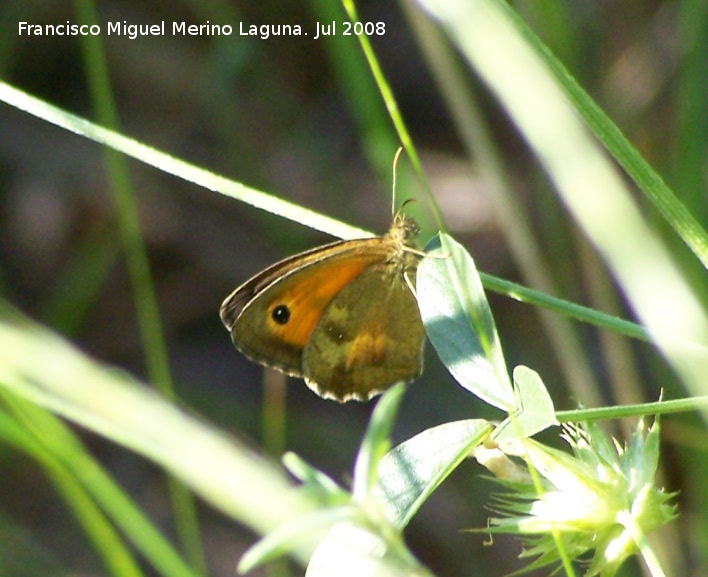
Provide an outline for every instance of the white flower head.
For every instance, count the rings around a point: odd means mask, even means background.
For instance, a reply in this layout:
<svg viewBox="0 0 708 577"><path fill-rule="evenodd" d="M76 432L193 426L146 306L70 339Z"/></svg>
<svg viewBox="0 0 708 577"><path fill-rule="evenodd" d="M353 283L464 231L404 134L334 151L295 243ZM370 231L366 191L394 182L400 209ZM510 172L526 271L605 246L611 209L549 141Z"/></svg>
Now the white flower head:
<svg viewBox="0 0 708 577"><path fill-rule="evenodd" d="M585 576L611 577L627 557L639 550L638 544L647 533L675 518L675 507L667 502L674 496L654 486L659 450L659 423L657 418L647 434L642 420L638 425L628 446L623 446L607 437L596 424L565 425L562 436L572 449L572 455L543 445L531 439L519 439L505 443L494 449L480 449L474 453L478 460L497 476L496 480L508 488L509 492L497 497L494 509L507 516L490 519L490 526L484 531L524 535L526 546L521 557L539 557L526 570L561 562L560 547L570 559L594 551ZM525 469L511 463L511 457L521 457L526 465ZM513 475L507 475L504 471L513 471Z"/></svg>

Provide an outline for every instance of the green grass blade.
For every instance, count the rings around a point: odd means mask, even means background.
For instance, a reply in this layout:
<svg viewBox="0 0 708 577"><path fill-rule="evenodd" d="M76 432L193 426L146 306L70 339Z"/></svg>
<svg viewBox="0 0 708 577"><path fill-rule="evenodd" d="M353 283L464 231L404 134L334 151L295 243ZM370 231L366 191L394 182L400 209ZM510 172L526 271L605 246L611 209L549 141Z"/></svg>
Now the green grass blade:
<svg viewBox="0 0 708 577"><path fill-rule="evenodd" d="M708 344L708 317L662 241L648 226L617 171L599 146L589 135L576 114L586 114L590 106L573 106L552 72L552 64L543 52L537 50L525 29L507 5L493 0L477 0L473 2L422 3L440 22L470 64L489 86L515 122L553 181L565 204L606 261L657 345L694 394L706 391L705 376L708 372L708 357L704 343ZM697 347L678 345L681 341L700 343ZM643 175L651 181L649 172Z"/></svg>
<svg viewBox="0 0 708 577"><path fill-rule="evenodd" d="M123 532L123 540L130 541L155 568L163 576L195 577L196 573L184 561L135 504L114 481L100 464L89 454L73 432L57 418L43 410L27 403L22 403L3 393L5 399L24 427L22 439L29 441L33 437L33 444L23 448L29 452L44 466L67 499L77 500L84 506L96 504L111 520L110 527L116 526ZM109 558L121 550L110 541L103 550ZM108 532L99 524L98 535ZM87 528L87 534L91 537L94 531Z"/></svg>
<svg viewBox="0 0 708 577"><path fill-rule="evenodd" d="M25 319L5 304L0 311L0 386L42 407L69 419L150 459L163 467L217 509L259 532L266 533L285 520L314 508L317 504L293 489L280 470L233 439L181 411L151 390L139 385L124 373L100 365L90 360L63 339Z"/></svg>

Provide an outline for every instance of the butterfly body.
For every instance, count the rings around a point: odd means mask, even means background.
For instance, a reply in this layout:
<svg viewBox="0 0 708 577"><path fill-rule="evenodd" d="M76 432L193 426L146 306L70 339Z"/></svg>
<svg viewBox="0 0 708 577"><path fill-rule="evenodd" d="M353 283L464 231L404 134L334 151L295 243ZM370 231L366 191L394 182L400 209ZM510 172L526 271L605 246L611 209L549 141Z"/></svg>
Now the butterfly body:
<svg viewBox="0 0 708 577"><path fill-rule="evenodd" d="M350 399L367 400L396 382L414 380L422 370L424 331L412 289L421 255L407 244L417 232L416 223L405 217L396 217L391 229L382 237L336 242L292 256L269 267L236 289L222 304L221 317L237 349L251 359L290 375L304 378L309 387L322 396L342 402Z"/></svg>

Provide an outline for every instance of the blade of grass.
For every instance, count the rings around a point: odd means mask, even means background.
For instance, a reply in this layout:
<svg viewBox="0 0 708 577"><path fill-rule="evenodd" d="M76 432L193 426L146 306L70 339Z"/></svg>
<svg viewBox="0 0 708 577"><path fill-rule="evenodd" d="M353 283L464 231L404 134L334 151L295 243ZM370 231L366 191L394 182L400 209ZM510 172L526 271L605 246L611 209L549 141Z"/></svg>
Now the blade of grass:
<svg viewBox="0 0 708 577"><path fill-rule="evenodd" d="M386 79L380 66L367 36L363 34L357 37L367 61L372 75L377 85L400 140L411 162L420 182L425 186L429 203L429 207L440 231L444 228L442 220L426 180L424 176L420 160L410 135L399 109L392 90ZM352 24L359 21L355 5L352 0L341 0Z"/></svg>
<svg viewBox="0 0 708 577"><path fill-rule="evenodd" d="M0 100L25 112L76 134L83 136L148 165L197 185L245 203L294 222L305 223L311 228L344 239L364 238L374 236L371 232L347 224L272 195L226 178L196 166L70 113L32 96L0 80Z"/></svg>
<svg viewBox="0 0 708 577"><path fill-rule="evenodd" d="M108 438L150 459L166 469L214 507L263 535L288 519L313 509L319 504L293 488L280 469L234 439L181 411L147 387L139 385L125 373L95 363L63 339L22 316L7 305L0 303L0 386L23 398ZM307 560L306 555L298 550L298 559Z"/></svg>
<svg viewBox="0 0 708 577"><path fill-rule="evenodd" d="M489 86L518 126L556 186L559 194L584 231L596 246L624 289L630 302L646 325L658 347L694 395L705 391L705 376L708 372L708 357L704 343L708 343L708 319L664 244L648 226L617 171L594 140L589 137L577 114L587 115L596 108L593 103L569 103L563 90L559 89L546 53L538 48L541 42L528 40L533 35L506 4L489 0L440 4L421 0L428 12L438 19L471 65ZM677 344L681 339L696 342L700 346L688 347ZM648 181L654 178L648 172L644 176Z"/></svg>
<svg viewBox="0 0 708 577"><path fill-rule="evenodd" d="M504 9L505 16L532 49L542 58L561 89L579 113L587 125L645 194L659 212L702 263L708 269L708 233L665 183L662 178L646 161L639 152L568 72L563 65L525 24L512 9Z"/></svg>
<svg viewBox="0 0 708 577"><path fill-rule="evenodd" d="M134 300L149 379L167 398L174 400L175 396L166 345L149 263L140 228L137 205L125 161L120 155L107 148L104 152L104 160L112 190ZM116 128L119 123L111 88L101 36L81 36L81 46L94 110L100 122L106 126ZM184 486L169 476L167 480L177 532L181 543L193 567L203 576L207 572L194 499ZM89 0L75 0L74 7L79 21L91 25L99 23L93 2Z"/></svg>
<svg viewBox="0 0 708 577"><path fill-rule="evenodd" d="M14 441L19 444L17 439L27 442L22 448L34 457L45 469L65 497L77 501L72 508L81 511L88 507L91 525L87 525L87 535L104 534L115 525L134 546L155 568L161 575L167 576L195 577L196 573L184 562L172 547L98 462L87 452L81 442L72 431L57 418L43 410L2 392L2 397L22 427ZM118 545L109 540L101 549L108 558L125 548L121 539ZM89 511L96 503L111 518L107 528L101 527L101 519L95 517L99 514Z"/></svg>
<svg viewBox="0 0 708 577"><path fill-rule="evenodd" d="M335 35L322 37L330 59L330 64L342 89L341 93L346 100L357 127L357 134L363 145L367 158L380 180L388 180L390 173L390 155L399 145L377 91L373 80L368 72L366 62L359 51L355 49L354 36ZM344 15L339 4L330 0L310 0L308 4L317 21L322 22L341 21Z"/></svg>
<svg viewBox="0 0 708 577"><path fill-rule="evenodd" d="M470 86L462 80L467 76L459 61L437 27L409 2L401 2L402 8L410 23L419 45L449 111L470 161L475 163L475 173L490 191L487 197L492 202L505 239L526 282L549 295L560 293L554 280L553 271L536 239L522 205L514 194L514 189L506 175L506 170L488 127L480 112L477 100ZM539 309L541 321L556 352L556 356L574 396L592 407L601 404L601 396L590 365L574 327L568 320ZM485 288L501 292L494 278L480 274ZM514 298L513 293L504 293Z"/></svg>
<svg viewBox="0 0 708 577"><path fill-rule="evenodd" d="M40 463L67 507L83 529L88 540L102 560L107 570L116 576L135 577L143 577L143 574L129 549L108 520L68 470L60 463L19 422L4 411L0 411L0 435L4 441L31 455ZM5 392L2 396L6 403L13 402Z"/></svg>
<svg viewBox="0 0 708 577"><path fill-rule="evenodd" d="M147 164L196 184L288 219L343 239L371 237L373 233L341 222L332 218L301 207L202 169L112 131L101 127L31 96L0 81L0 100L37 117L112 148ZM484 273L480 273L485 288L511 297L522 302L538 305L595 325L612 329L633 338L649 340L645 329L639 325L554 297L550 297L532 289Z"/></svg>
<svg viewBox="0 0 708 577"><path fill-rule="evenodd" d="M677 150L675 154L673 179L677 184L677 190L700 222L708 223L708 206L704 172L705 158L705 151L708 147L708 111L705 105L705 72L708 66L708 4L700 0L686 0L679 4L677 17L678 21L677 29L679 41L685 51L682 64L678 69L677 112Z"/></svg>
<svg viewBox="0 0 708 577"><path fill-rule="evenodd" d="M637 404L562 411L556 411L556 417L559 423L589 421L608 419L618 419L628 417L654 415L700 411L708 411L708 396L697 397Z"/></svg>

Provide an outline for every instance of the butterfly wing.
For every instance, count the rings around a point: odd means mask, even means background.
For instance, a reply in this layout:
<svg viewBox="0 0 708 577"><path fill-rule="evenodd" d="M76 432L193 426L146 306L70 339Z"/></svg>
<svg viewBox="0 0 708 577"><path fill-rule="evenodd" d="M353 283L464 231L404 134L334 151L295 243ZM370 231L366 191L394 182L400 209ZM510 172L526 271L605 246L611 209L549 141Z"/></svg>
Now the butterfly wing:
<svg viewBox="0 0 708 577"><path fill-rule="evenodd" d="M386 262L369 267L342 289L329 305L311 334L303 353L303 373L308 385L321 396L342 402L350 399L367 400L399 381L411 381L422 373L425 333L416 301L397 262ZM409 267L407 273L411 282L415 280L415 267Z"/></svg>
<svg viewBox="0 0 708 577"><path fill-rule="evenodd" d="M304 252L296 254L275 263L254 276L234 290L223 302L220 309L220 315L222 322L230 333L236 322L246 306L257 296L271 285L308 264L313 264L322 258L323 255L341 248L345 252L347 242L337 241L326 245L314 248Z"/></svg>
<svg viewBox="0 0 708 577"><path fill-rule="evenodd" d="M222 304L221 318L230 333L235 347L248 357L264 365L273 367L293 376L303 376L302 361L303 350L325 309L341 290L366 269L386 258L387 253L380 238L338 242L294 256L275 264L237 288Z"/></svg>

